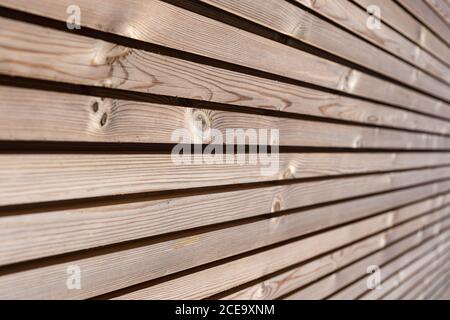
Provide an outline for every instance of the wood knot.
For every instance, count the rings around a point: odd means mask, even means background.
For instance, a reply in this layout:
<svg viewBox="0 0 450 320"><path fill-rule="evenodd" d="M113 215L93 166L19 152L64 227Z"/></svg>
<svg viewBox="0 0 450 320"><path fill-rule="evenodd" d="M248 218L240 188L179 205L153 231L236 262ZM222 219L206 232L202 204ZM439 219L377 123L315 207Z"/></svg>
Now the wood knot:
<svg viewBox="0 0 450 320"><path fill-rule="evenodd" d="M278 212L282 210L282 203L280 198L279 197L275 197L272 204L271 212L274 213Z"/></svg>
<svg viewBox="0 0 450 320"><path fill-rule="evenodd" d="M102 116L100 122L100 124L102 127L106 125L108 117L108 114L105 112Z"/></svg>
<svg viewBox="0 0 450 320"><path fill-rule="evenodd" d="M294 168L291 166L290 166L283 172L282 177L282 178L286 180L289 179L293 179L295 176L295 168Z"/></svg>
<svg viewBox="0 0 450 320"><path fill-rule="evenodd" d="M99 108L99 104L98 102L94 102L92 106L92 109L94 113L98 112Z"/></svg>
<svg viewBox="0 0 450 320"><path fill-rule="evenodd" d="M116 44L100 41L96 46L91 59L91 65L112 65L118 61L126 58L132 51L130 48L124 47Z"/></svg>
<svg viewBox="0 0 450 320"><path fill-rule="evenodd" d="M194 143L209 143L211 140L211 121L207 111L198 109L188 109L187 118L188 126L191 133L195 140Z"/></svg>

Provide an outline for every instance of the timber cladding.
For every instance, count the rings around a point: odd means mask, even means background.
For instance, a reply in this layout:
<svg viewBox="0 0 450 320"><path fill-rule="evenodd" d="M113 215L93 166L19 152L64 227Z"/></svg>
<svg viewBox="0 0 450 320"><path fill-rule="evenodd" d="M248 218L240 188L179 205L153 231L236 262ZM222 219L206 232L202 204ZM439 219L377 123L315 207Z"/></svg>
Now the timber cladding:
<svg viewBox="0 0 450 320"><path fill-rule="evenodd" d="M446 0L96 0L0 0L0 299L450 299L450 3Z"/></svg>

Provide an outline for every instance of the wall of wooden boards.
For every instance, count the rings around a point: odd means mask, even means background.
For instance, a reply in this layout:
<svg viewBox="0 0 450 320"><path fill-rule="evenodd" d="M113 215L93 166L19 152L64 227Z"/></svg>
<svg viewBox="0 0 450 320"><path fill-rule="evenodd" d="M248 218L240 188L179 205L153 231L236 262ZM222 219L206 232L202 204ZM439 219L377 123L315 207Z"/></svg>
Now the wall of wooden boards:
<svg viewBox="0 0 450 320"><path fill-rule="evenodd" d="M234 0L0 0L0 299L449 299L450 291L450 3L446 0ZM222 132L231 129L279 131L279 149L271 148L277 166L268 173L262 161L250 162L255 141L223 141L247 161L178 163L173 160L174 132L182 130L199 145L213 142L199 133L212 129ZM367 285L374 265L380 271L381 283L377 290Z"/></svg>

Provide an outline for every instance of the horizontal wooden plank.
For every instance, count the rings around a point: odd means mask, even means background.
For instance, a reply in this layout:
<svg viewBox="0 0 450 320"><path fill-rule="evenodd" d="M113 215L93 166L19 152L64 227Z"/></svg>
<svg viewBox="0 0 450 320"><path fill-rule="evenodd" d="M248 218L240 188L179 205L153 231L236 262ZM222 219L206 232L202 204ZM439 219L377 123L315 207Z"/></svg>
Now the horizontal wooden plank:
<svg viewBox="0 0 450 320"><path fill-rule="evenodd" d="M355 0L359 5L366 9L371 5L376 5L382 10L382 20L400 32L411 40L418 44L425 50L427 50L439 58L448 65L448 61L450 61L450 51L445 43L439 39L427 28L422 25L394 1L390 0Z"/></svg>
<svg viewBox="0 0 450 320"><path fill-rule="evenodd" d="M330 296L330 299L355 299L363 295L368 292L372 292L367 289L367 278L362 275L366 275L365 270L367 266L375 264L380 266L383 273L383 281L387 279L399 270L408 265L424 254L431 250L428 245L424 247L422 246L415 250L411 251L405 254L402 254L396 257L396 254L386 254L389 252L381 252L350 267L334 275L335 278L339 280L335 281L334 291L337 291L342 288L345 288ZM373 292L370 294L377 294L372 298L377 298L386 293L389 288L385 287L380 294ZM443 241L444 245L448 243L448 235ZM358 279L356 282L350 283L353 279ZM351 285L344 287L346 283Z"/></svg>
<svg viewBox="0 0 450 320"><path fill-rule="evenodd" d="M442 39L449 45L450 43L450 27L438 17L432 9L427 5L425 1L416 1L398 0L399 3L405 8L413 15L425 25L432 30Z"/></svg>
<svg viewBox="0 0 450 320"><path fill-rule="evenodd" d="M439 298L439 300L450 300L450 279L448 279L448 282L447 282L445 290Z"/></svg>
<svg viewBox="0 0 450 320"><path fill-rule="evenodd" d="M305 249L301 249L300 245L306 240L300 240L295 242L249 256L245 257L176 278L138 289L134 291L121 294L115 298L125 299L198 299L227 290L266 275L295 263L298 263L327 251L321 244L313 246L312 252L305 254ZM387 243L400 236L402 232L395 229L389 230L371 238L368 242L363 242L361 250L374 250L382 248ZM321 235L313 236L321 239L325 246L328 240L323 239L325 234ZM418 213L415 210L409 211L413 215ZM380 230L375 228L370 231L374 233ZM396 220L392 225L397 224ZM410 230L415 227L407 229Z"/></svg>
<svg viewBox="0 0 450 320"><path fill-rule="evenodd" d="M287 299L293 300L302 299L323 299L327 297L337 290L341 289L345 284L349 284L353 281L368 274L366 272L368 264L361 264L369 259L364 259L363 262L359 262L348 267L347 268L332 274L319 281L305 287L285 297ZM427 232L435 235L439 234L440 230L446 229L450 224L448 217L441 221L440 216L446 212L447 208L444 208L431 213L431 215L423 216L419 219L429 219L430 228ZM418 221L413 220L400 226L402 229L409 230L411 226L416 225L415 230L421 229L427 225L427 223L417 226ZM340 293L343 291L339 291L339 295L345 298L351 296L346 293ZM405 231L404 236L405 236L414 231ZM367 290L366 282L364 282L364 291ZM349 272L346 269L354 270L353 273Z"/></svg>
<svg viewBox="0 0 450 320"><path fill-rule="evenodd" d="M133 200L136 202L102 203L94 203L89 207L85 205L80 208L59 208L17 215L9 215L0 217L0 238L5 245L0 248L0 265L106 245L148 237L209 225L258 216L268 216L272 213L339 200L368 195L372 193L393 191L346 202L340 202L330 206L314 208L303 211L297 231L304 230L310 232L363 217L450 190L450 181L430 183L434 180L449 177L447 168L437 169L416 171L306 182L282 186L275 186L215 193L172 197L153 198L146 196ZM425 185L394 191L397 188L409 187L429 182ZM298 225L292 221L285 225L294 228ZM270 222L266 227L270 228ZM363 206L365 211L361 212Z"/></svg>
<svg viewBox="0 0 450 320"><path fill-rule="evenodd" d="M420 296L415 299L420 300L436 300L439 296L442 290L445 289L443 284L441 283L447 283L450 278L449 263L447 263L445 271L445 267L438 271L442 272L442 276L438 278L435 278L431 281L434 281L432 286L428 287L424 293Z"/></svg>
<svg viewBox="0 0 450 320"><path fill-rule="evenodd" d="M450 257L450 253L447 251L450 244L447 242L439 247L434 249L418 259L409 263L395 273L389 278L384 280L380 290L371 290L362 296L361 299L368 300L372 300L380 298L384 298L389 299L406 292L409 288L409 286L403 286L402 290L395 290L401 285L414 275L423 271L422 275L426 274L426 272L435 268L441 263L445 261Z"/></svg>
<svg viewBox="0 0 450 320"><path fill-rule="evenodd" d="M432 285L432 281L440 274L435 274L434 270L437 271L443 267L449 267L448 263L443 262L441 266L436 267L430 271L428 268L424 268L425 273L419 272L409 279L408 278L407 283L413 282L412 286L406 293L402 295L400 299L405 300L411 300L416 299L423 293L425 289Z"/></svg>
<svg viewBox="0 0 450 320"><path fill-rule="evenodd" d="M73 41L84 48L80 50L61 44L55 52L47 51L20 54L20 47L3 50L4 56L10 56L14 63L0 63L0 68L3 72L14 75L29 76L37 78L98 86L108 83L112 87L126 90L176 96L262 109L300 114L392 127L446 134L450 134L450 123L445 121L382 105L314 90L207 66L142 51L134 50L120 63L120 67L110 68L107 64L103 67L91 65L92 55L81 53L99 46L112 49L115 45L103 43L99 40L69 35L49 30L45 32L48 37L52 37L58 46L60 36L73 37ZM62 103L56 96L48 93L49 98L45 98L40 93L18 89L1 87L1 95L4 103L16 108L21 99L34 99L33 103L48 103L53 100ZM24 39L23 46L27 46L34 39L38 39L39 29L30 28L28 32L36 30L30 38ZM0 40L10 46L10 37L2 37L0 31ZM42 56L46 56L47 64L41 60ZM41 61L39 65L35 64L36 58ZM85 68L78 67L83 63L87 64ZM66 100L74 98L67 95ZM195 80L203 77L201 82ZM149 75L152 80L148 81Z"/></svg>
<svg viewBox="0 0 450 320"><path fill-rule="evenodd" d="M31 90L21 91L22 96L13 96L8 87L0 87L0 99L7 98L8 104L0 103L0 139L5 140L26 140L100 142L190 143L197 142L222 144L210 132L214 129L220 132L225 143L232 144L238 141L225 141L227 130L250 129L260 133L262 129L269 131L268 137L275 133L274 129L278 130L280 145L289 146L336 147L349 148L424 149L450 149L450 138L442 136L366 127L260 115L248 114L218 110L196 109L150 103L111 99L102 99L88 96L63 94ZM266 144L278 142L272 140Z"/></svg>
<svg viewBox="0 0 450 320"><path fill-rule="evenodd" d="M259 159L254 163L250 163L247 155L245 163L227 162L208 163L197 161L192 157L192 161L188 163L175 162L170 154L72 154L0 154L0 205L8 205L95 197L137 193L250 183L322 177L413 169L440 166L450 166L450 153L306 153L268 154L270 161L263 162Z"/></svg>
<svg viewBox="0 0 450 320"><path fill-rule="evenodd" d="M443 21L447 23L448 26L450 26L450 4L444 0L424 0Z"/></svg>
<svg viewBox="0 0 450 320"><path fill-rule="evenodd" d="M405 286L406 282L410 282L408 278L412 278L411 269L414 270L413 274L417 272L413 265L418 266L422 270L424 266L423 263L428 265L429 259L437 259L443 250L448 249L448 239L435 248L431 248L427 250L423 250L423 248L411 252L396 259L381 267L384 279L380 289L376 291L368 290L366 284L365 293L360 296L361 299L391 299L395 297L398 299L411 288L409 286ZM423 276L423 273L416 278L419 279ZM340 293L340 298L344 295ZM357 282L360 284L361 280Z"/></svg>
<svg viewBox="0 0 450 320"><path fill-rule="evenodd" d="M442 280L446 283L444 285L440 285L442 286L434 292L430 297L431 300L445 300L445 298L443 297L446 292L447 288L447 284L449 280L450 282L450 278L447 273L447 278Z"/></svg>
<svg viewBox="0 0 450 320"><path fill-rule="evenodd" d="M441 97L445 100L449 98L450 69L445 65L429 55L418 47L404 39L399 39L411 46L412 53L419 53L414 60L419 60L418 66L435 74L440 77L440 81L407 63L345 31L288 2L272 0L257 1L245 0L241 1L235 0L200 0L204 2L289 36L294 39L306 42L314 46L400 81ZM360 9L349 1L332 1L333 6L329 8L332 12L335 6L346 11L346 16L351 16L353 21L361 18L364 23L364 33L358 33L364 37L367 32L366 22L367 17ZM327 10L327 1L311 7L317 8L320 13ZM334 20L342 25L346 26L347 19L335 19L340 16L335 11ZM426 54L429 63L424 64L422 58ZM404 48L403 43L396 43L396 48ZM390 40L382 43L395 43L391 38ZM411 58L410 63L416 63ZM311 1L304 1L310 5ZM359 31L351 28L350 31ZM412 54L407 55L408 59Z"/></svg>
<svg viewBox="0 0 450 320"><path fill-rule="evenodd" d="M0 297L12 299L38 298L45 299L74 299L87 298L103 294L221 259L296 237L313 230L305 230L305 220L303 214L299 213L275 217L232 227L188 235L184 237L155 240L151 239L132 244L128 243L120 247L100 249L94 253L81 253L54 259L45 263L33 265L33 269L11 270L0 275ZM392 226L396 223L412 218L421 213L411 210L389 212L305 238L284 247L290 254L290 259L296 258L297 262L314 256L329 251L367 236L367 230L376 233ZM83 278L80 290L69 290L66 285L67 275L65 271L71 265L79 266ZM436 212L411 221L403 225L404 229L422 227L444 216L442 212ZM315 228L323 228L323 220L315 224ZM273 249L262 251L266 254L273 253ZM264 266L270 260L264 259Z"/></svg>
<svg viewBox="0 0 450 320"><path fill-rule="evenodd" d="M423 289L423 292L418 296L414 298L417 300L434 300L438 298L441 293L445 288L450 278L450 264L448 261L444 261L442 266L435 270L435 276L430 281L431 283Z"/></svg>
<svg viewBox="0 0 450 320"><path fill-rule="evenodd" d="M435 236L428 237L428 232L419 231L395 243L387 243L381 248L372 248L368 245L380 236L376 235L339 250L330 253L324 256L306 263L282 273L269 278L245 288L220 298L223 299L236 299L241 300L250 299L265 300L276 299L331 273L341 268L347 268L346 266L361 258L357 263L361 270L365 271L364 267L375 264L379 265L390 257L400 253L406 252L420 244L421 251L425 251L439 243L447 240L449 236L449 232ZM315 286L323 292L331 287L331 282L318 281L324 286ZM339 278L339 274L335 275L334 288L338 289ZM363 257L371 253L370 257Z"/></svg>
<svg viewBox="0 0 450 320"><path fill-rule="evenodd" d="M448 104L394 84L338 64L264 38L160 1L150 0L145 2L133 0L124 13L121 0L107 1L107 7L84 0L78 0L78 5L83 8L83 25L133 38L231 63L264 71L290 78L357 95L414 109L420 109L427 113L448 117L450 109ZM55 2L50 0L42 1L38 5L33 2L2 0L0 4L11 7L66 21L66 8L74 3L69 0ZM116 46L112 52L110 47L101 45L87 50L91 54L90 65L100 65L111 71L111 64L121 67L119 62L133 50ZM35 38L20 45L20 39L31 32L30 26L25 26L27 33L23 31L24 26L15 24L2 19L2 33L10 39L12 33L20 33L18 45L28 47L32 42L34 51L39 47L39 41L42 37ZM17 50L13 50L12 61L21 56ZM119 11L121 16L111 24L111 16L116 16ZM63 41L69 35L59 36L59 42ZM81 68L79 61L76 65L77 73ZM47 31L39 30L39 34L45 33L48 37ZM65 47L74 48L73 43ZM97 10L103 7L108 9ZM134 21L133 25L128 21ZM29 49L26 54L30 54Z"/></svg>
<svg viewBox="0 0 450 320"><path fill-rule="evenodd" d="M442 63L416 45L393 30L389 26L385 24L380 28L369 29L367 26L368 14L350 1L342 0L323 0L319 2L312 2L305 0L295 0L299 3L310 8L319 14L328 18L350 31L355 33L366 40L387 51L417 66L423 70L427 71L443 80L446 84L440 82L419 70L410 69L411 78L408 77L408 81L414 83L416 87L422 88L428 91L433 92L446 99L446 92L448 92L449 74L448 66ZM384 55L378 54L375 60L380 60ZM384 9L380 7L382 18L383 18ZM356 52L364 52L357 49ZM353 47L355 41L350 45ZM394 68L401 68L397 66Z"/></svg>
<svg viewBox="0 0 450 320"><path fill-rule="evenodd" d="M414 270L410 270L410 264L404 267L405 272L398 270L394 278L394 283L390 291L386 294L382 296L381 300L402 300L404 295L409 293L418 283L414 282L419 278L419 285L424 276L426 277L431 273L435 275L432 278L432 283L428 286L432 289L431 293L436 289L432 287L441 285L439 281L441 277L447 275L442 271L447 271L449 255L445 255L445 252L441 252L437 250L431 253L432 259L427 261L425 265L419 265L418 269ZM424 286L420 295L426 296L428 290L427 286ZM446 249L441 247L442 251Z"/></svg>

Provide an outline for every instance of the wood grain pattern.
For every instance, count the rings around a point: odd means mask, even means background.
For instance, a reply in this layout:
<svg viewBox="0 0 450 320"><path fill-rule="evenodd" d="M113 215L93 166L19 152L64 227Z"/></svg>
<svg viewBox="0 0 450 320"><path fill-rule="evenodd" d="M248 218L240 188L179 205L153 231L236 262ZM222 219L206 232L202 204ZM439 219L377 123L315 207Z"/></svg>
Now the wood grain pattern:
<svg viewBox="0 0 450 320"><path fill-rule="evenodd" d="M235 299L248 298L250 293L252 299L258 299L260 295L265 299L271 299L282 296L303 286L308 285L311 281L323 276L330 272L335 270L340 267L344 267L346 263L351 263L353 260L347 260L345 256L342 258L338 258L328 261L328 256L325 257L314 261L305 265L264 281L261 285L265 288L267 292L261 294L262 288L261 286L257 292L257 286L251 287L226 297L226 299L230 298ZM378 264L383 261L381 258L393 257L396 254L405 252L417 245L421 245L421 250L427 250L440 241L447 241L447 239L442 240L442 237L434 236L431 241L422 237L421 230L394 244L387 243L387 245L368 257L363 259L365 264L357 263L360 270L365 271L368 265ZM333 275L334 281L329 281L326 283L320 280L321 286L314 286L316 295L310 296L305 295L301 298L310 299L317 298L326 295L327 291L336 290L341 281L337 278L338 274ZM362 256L366 255L372 251L369 250L361 252ZM310 265L313 269L307 274L303 273L309 269ZM420 243L427 241L424 245ZM339 251L333 254L338 255ZM313 267L314 263L317 266ZM364 282L365 287L367 282Z"/></svg>
<svg viewBox="0 0 450 320"><path fill-rule="evenodd" d="M150 103L72 95L70 96L47 92L23 91L21 96L12 96L9 89L4 87L0 89L0 97L8 97L9 104L0 104L0 136L3 140L105 142L180 143L191 143L198 142L220 144L208 132L214 129L219 131L224 136L228 130L264 130L268 131L278 129L279 145L292 146L350 148L422 149L450 149L450 138L442 136L393 130L321 122L241 113L218 110L198 109ZM228 144L233 144L238 141L224 141ZM274 144L272 139L266 144Z"/></svg>
<svg viewBox="0 0 450 320"><path fill-rule="evenodd" d="M425 50L440 58L440 60L448 65L448 61L450 61L450 52L446 44L435 36L434 33L424 26L395 2L391 0L353 0L366 10L371 5L375 5L382 9L382 20L400 32Z"/></svg>
<svg viewBox="0 0 450 320"><path fill-rule="evenodd" d="M309 259L319 254L329 251L323 246L327 246L327 240L322 238L327 234L331 235L339 230L338 228L333 231L328 231L320 235L315 236L279 247L219 265L212 268L196 272L145 288L121 295L117 298L124 299L165 299L169 298L174 299L196 299L203 298L221 291L229 289L279 270L291 265ZM384 247L386 243L388 243L401 236L402 232L394 228L379 234L378 237L374 237L367 241L363 241L360 248L357 244L352 249L356 251L373 250ZM200 286L199 279L208 279L207 282ZM307 240L315 238L318 240L314 245ZM375 227L370 230L375 233L380 230ZM349 228L359 223L340 228L341 229ZM412 224L408 230L414 229ZM303 247L311 243L311 247ZM390 226L396 225L397 221ZM410 214L414 214L414 209ZM339 260L339 256L335 259ZM266 262L270 259L270 263ZM273 258L268 259L269 256Z"/></svg>
<svg viewBox="0 0 450 320"><path fill-rule="evenodd" d="M418 297L414 297L414 300L419 300L421 296L424 297L434 294L441 285L442 278L446 276L446 272L448 267L448 255L442 257L443 253L439 251L427 264L416 271L402 282L396 283L389 293L382 297L383 300L393 300L404 299L405 294L409 294L418 284L413 282L413 281L425 276L426 280L422 279L423 280L433 281L432 283L425 283L425 285L421 287L421 292ZM430 274L430 273L434 275L432 277L426 276ZM420 280L419 281L419 286L421 285Z"/></svg>
<svg viewBox="0 0 450 320"><path fill-rule="evenodd" d="M256 2L249 0L240 1L236 0L229 1L217 0L200 0L209 4L265 26L298 40L303 41L324 50L376 71L400 81L435 94L446 99L450 97L448 84L443 83L385 52L319 18L287 2L272 0ZM437 74L445 81L450 83L450 70L443 64L425 53L421 53L421 49L411 44L413 53L419 51L419 57L414 60L423 60L422 56L432 61L425 65L422 61L418 63L420 67L433 71L438 69ZM349 2L343 1L343 7L349 6L352 10L346 14L352 17L351 21L355 21L359 16L359 9ZM324 11L327 3L316 3L317 7ZM334 5L340 1L332 1ZM396 47L405 48L401 44Z"/></svg>
<svg viewBox="0 0 450 320"><path fill-rule="evenodd" d="M380 290L371 290L360 298L363 299L368 299L372 300L377 298L392 299L398 297L409 289L409 286L403 284L409 278L418 273L422 275L426 274L431 268L431 270L448 259L450 255L447 251L450 244L446 243L442 246L431 250L422 257L415 261L411 262L402 269L389 278L384 281L384 286L382 286ZM400 289L400 285L402 290L397 290Z"/></svg>
<svg viewBox="0 0 450 320"><path fill-rule="evenodd" d="M382 25L381 28L368 28L367 24L369 15L365 12L349 1L343 0L322 0L318 1L296 0L297 2L310 8L316 12L334 21L348 30L353 32L381 48L417 66L423 70L428 71L437 76L448 83L448 67L440 62L416 45L403 37L386 25ZM431 80L428 76L419 71L410 69L411 75L409 82L416 82L416 86L426 88L434 87L433 92L439 88L440 92L440 96L444 97L446 91L448 93L448 85ZM378 60L382 60L378 53L376 58L372 58ZM382 16L385 10L380 6ZM396 65L396 69L402 68ZM361 52L366 53L367 49ZM356 41L352 41L353 46Z"/></svg>
<svg viewBox="0 0 450 320"><path fill-rule="evenodd" d="M356 153L300 153L268 155L273 163L263 163L259 160L255 163L224 163L220 162L214 163L194 162L184 164L173 162L171 154L131 154L45 154L41 155L27 154L16 155L0 154L0 174L2 178L0 185L0 205L8 205L74 199L136 193L238 184L322 177L401 170L441 166L450 166L450 154L446 153Z"/></svg>
<svg viewBox="0 0 450 320"><path fill-rule="evenodd" d="M145 197L134 202L111 204L100 204L90 207L54 209L18 215L4 216L0 218L0 238L5 245L0 248L0 264L8 264L21 261L122 242L236 220L253 217L270 217L283 210L287 210L365 195L366 197L338 203L322 207L299 210L301 226L297 230L311 231L360 218L407 204L411 202L444 193L450 190L450 182L446 181L431 183L402 190L392 190L392 188L407 187L414 183L425 183L427 175L421 176L421 180L409 181L417 173L412 173L401 178L401 174L371 176L371 184L367 184L367 177L323 181L245 190L157 199ZM431 174L430 179L434 176L442 177L442 171L435 175ZM383 192L392 192L373 195L369 193ZM433 205L432 200L425 205ZM436 201L442 201L441 196ZM360 208L366 209L361 212ZM298 226L294 223L292 227Z"/></svg>
<svg viewBox="0 0 450 320"><path fill-rule="evenodd" d="M422 252L428 250L437 243L447 241L448 237L448 233L433 237L431 240L419 231L393 244L387 243L381 248L371 248L367 245L379 237L381 235L376 235L345 248L331 253L307 263L299 266L250 286L238 291L222 297L222 299L261 299L265 300L276 299L295 290L306 285L339 269L351 264L359 259L364 259L357 262L357 266L361 266L361 270L370 265L379 265L388 258L407 251L415 246L420 244ZM324 292L326 289L330 290L331 282L326 283L322 281L320 289ZM337 283L342 281L335 280L333 290L338 288ZM340 274L335 274L334 279L338 278ZM357 269L352 265L352 270ZM363 258L369 254L369 257ZM322 296L326 295L322 292Z"/></svg>
<svg viewBox="0 0 450 320"><path fill-rule="evenodd" d="M443 115L450 109L448 104L394 84L313 55L269 40L174 6L156 0L142 1L134 0L130 3L127 11L122 11L122 1L107 1L107 10L98 10L102 5L88 1L78 0L79 6L84 8L83 24L98 30L101 22L101 31L117 33L124 36L165 46L179 50L187 51L200 55L310 83L344 92L410 108L419 107L425 112ZM65 9L73 3L69 0L55 2L51 0L40 1L39 4L33 2L2 0L0 4L66 21ZM120 61L120 57L126 56L129 50L118 47L112 60L107 58L108 52L98 48L92 59L95 64L105 65L105 61ZM2 25L8 29L14 28L6 21L2 20ZM17 30L24 26L13 26L21 35L30 33ZM120 18L110 19L119 15ZM134 21L129 23L124 21Z"/></svg>
<svg viewBox="0 0 450 320"><path fill-rule="evenodd" d="M432 281L440 274L436 274L435 271L439 271L444 267L448 267L448 263L444 262L436 268L432 269L425 268L424 272L419 272L407 280L407 284L413 285L405 294L401 295L400 299L405 300L410 300L417 299L432 283Z"/></svg>
<svg viewBox="0 0 450 320"><path fill-rule="evenodd" d="M450 29L448 0L395 1L387 0L191 0L187 2L175 0L58 0L0 0L0 295L0 299L411 299L436 299L448 297L450 245ZM379 265L382 270L382 290L368 290L367 265ZM372 29L367 26L368 4L381 7L381 29ZM71 30L66 23L74 4L81 9L81 31ZM74 265L81 271L81 289L71 291L67 285ZM261 152L261 146L274 145L269 155Z"/></svg>
<svg viewBox="0 0 450 320"><path fill-rule="evenodd" d="M387 294L399 280L396 274L411 263L419 259L428 253L437 249L439 253L443 246L448 245L448 231L438 237L441 241L437 247L435 243L432 248L428 243L398 256L390 255L384 258L382 253L378 254L379 260L371 260L372 265L373 264L379 265L383 273L383 282L386 286L382 286L381 291L373 292L367 288L367 277L365 276L336 294L331 296L330 299L342 299L362 297L367 294L368 299L371 294L372 299L379 298ZM363 264L359 264L358 267L360 269L358 275L362 276L365 272ZM357 269L353 267L345 271L349 274ZM344 270L341 274L344 275Z"/></svg>
<svg viewBox="0 0 450 320"><path fill-rule="evenodd" d="M450 27L440 19L432 9L427 5L425 1L412 1L398 0L398 2L425 25L431 29L441 38L449 45L450 43Z"/></svg>
<svg viewBox="0 0 450 320"><path fill-rule="evenodd" d="M193 267L285 240L297 237L304 233L304 221L301 213L270 218L260 221L192 235L183 238L169 239L162 241L147 240L137 244L111 250L106 249L94 255L88 255L81 253L53 261L47 264L37 265L32 269L3 274L0 278L0 297L29 298L70 298L77 299L95 296L154 279ZM348 225L327 231L292 243L288 250L290 259L294 258L297 262L314 256L329 251L367 236L368 227L374 233L390 227L395 223L411 218L420 213L412 211L401 212L396 211L379 215ZM70 265L79 265L83 275L82 290L67 290L65 269ZM432 221L444 217L441 211L414 220L404 225L416 229L424 226ZM15 287L14 293L6 288ZM269 254L272 250L267 250L263 252ZM280 264L283 260L276 259ZM134 268L129 268L131 262ZM292 253L296 251L296 258Z"/></svg>
<svg viewBox="0 0 450 320"><path fill-rule="evenodd" d="M367 276L367 266L366 262L372 260L368 259L364 259L363 262L359 262L326 277L325 278L287 296L286 299L294 300L301 299L324 299L334 292L342 288L345 284L349 284L361 277ZM431 219L430 228L427 232L436 235L440 233L440 230L446 229L450 224L448 219L440 220L438 216L444 214L445 216L445 208L434 212L435 217ZM342 290L338 292L339 293L331 298L337 299L341 296L346 299L356 298L348 293L344 295ZM414 221L402 225L401 227L407 230L409 225L414 225ZM362 289L364 293L367 290L366 279L363 280L364 287ZM425 226L422 224L419 229ZM405 237L408 233L407 231L404 235ZM358 286L357 289L362 290ZM352 272L348 270L354 270ZM345 291L348 288L344 288Z"/></svg>

